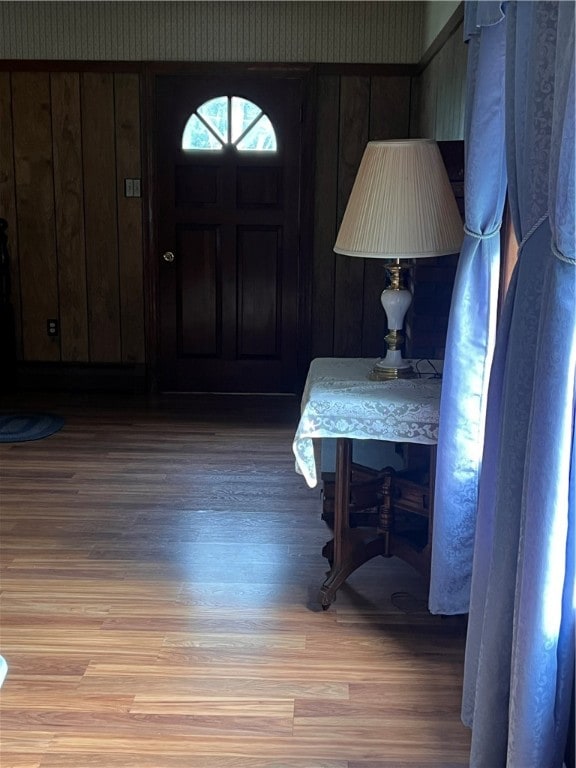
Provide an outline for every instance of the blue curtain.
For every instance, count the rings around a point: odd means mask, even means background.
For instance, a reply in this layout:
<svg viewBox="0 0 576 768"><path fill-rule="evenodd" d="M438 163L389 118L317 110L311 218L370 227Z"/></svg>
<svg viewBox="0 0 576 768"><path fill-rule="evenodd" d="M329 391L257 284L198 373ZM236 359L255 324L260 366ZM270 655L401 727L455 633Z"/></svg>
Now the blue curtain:
<svg viewBox="0 0 576 768"><path fill-rule="evenodd" d="M431 613L450 614L467 613L469 603L478 492L478 480L481 462L488 383L495 339L500 261L500 230L506 187L504 125L505 24L500 2L478 2L465 5L465 38L468 43L467 91L465 140L465 236L460 256L451 305L443 376L435 490L435 514L429 605Z"/></svg>
<svg viewBox="0 0 576 768"><path fill-rule="evenodd" d="M471 767L476 768L560 768L565 745L574 672L575 584L574 556L576 460L575 456L576 300L574 158L574 2L511 2L507 8L506 93L506 134L509 187L514 224L521 248L498 331L489 389L483 461L480 482L466 655L462 719L472 727Z"/></svg>

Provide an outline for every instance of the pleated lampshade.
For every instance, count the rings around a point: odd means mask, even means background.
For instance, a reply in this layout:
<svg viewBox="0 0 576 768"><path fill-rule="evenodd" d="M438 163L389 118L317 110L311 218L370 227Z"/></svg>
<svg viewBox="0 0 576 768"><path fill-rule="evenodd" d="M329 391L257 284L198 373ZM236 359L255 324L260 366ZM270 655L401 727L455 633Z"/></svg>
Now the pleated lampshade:
<svg viewBox="0 0 576 768"><path fill-rule="evenodd" d="M409 259L440 256L459 252L463 237L462 221L437 143L428 139L377 141L367 143L338 234L334 251L340 254L368 258L395 259Z"/></svg>

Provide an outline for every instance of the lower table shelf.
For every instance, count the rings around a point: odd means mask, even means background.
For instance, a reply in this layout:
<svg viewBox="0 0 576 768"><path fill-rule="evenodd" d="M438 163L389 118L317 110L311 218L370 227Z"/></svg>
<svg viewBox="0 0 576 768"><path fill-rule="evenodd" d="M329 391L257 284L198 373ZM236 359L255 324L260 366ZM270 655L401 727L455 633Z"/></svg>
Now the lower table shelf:
<svg viewBox="0 0 576 768"><path fill-rule="evenodd" d="M418 465L398 472L389 467L379 471L352 463L349 441L340 438L337 447L337 461L336 472L323 474L323 500L322 517L334 532L334 538L325 545L323 553L330 563L331 571L321 589L321 604L326 609L333 600L337 590L350 574L364 563L376 556L398 557L409 563L428 581L430 573L436 446L425 446L424 462L420 451Z"/></svg>

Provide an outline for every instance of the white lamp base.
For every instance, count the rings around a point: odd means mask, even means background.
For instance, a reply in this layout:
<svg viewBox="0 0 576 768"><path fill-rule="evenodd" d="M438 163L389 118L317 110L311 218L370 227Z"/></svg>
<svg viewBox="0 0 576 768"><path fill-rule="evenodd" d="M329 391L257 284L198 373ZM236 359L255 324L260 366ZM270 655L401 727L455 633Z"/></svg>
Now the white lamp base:
<svg viewBox="0 0 576 768"><path fill-rule="evenodd" d="M369 376L369 380L388 380L402 378L412 378L416 375L411 365L402 356L401 347L403 340L402 330L406 313L412 301L412 293L402 286L402 267L398 260L397 263L388 266L387 271L390 277L391 283L381 294L381 302L387 317L388 333L385 338L387 345L386 355L376 363Z"/></svg>
<svg viewBox="0 0 576 768"><path fill-rule="evenodd" d="M368 377L369 379L374 381L389 380L401 378L414 378L416 374L410 363L403 358L400 350L388 350L386 356L377 361Z"/></svg>

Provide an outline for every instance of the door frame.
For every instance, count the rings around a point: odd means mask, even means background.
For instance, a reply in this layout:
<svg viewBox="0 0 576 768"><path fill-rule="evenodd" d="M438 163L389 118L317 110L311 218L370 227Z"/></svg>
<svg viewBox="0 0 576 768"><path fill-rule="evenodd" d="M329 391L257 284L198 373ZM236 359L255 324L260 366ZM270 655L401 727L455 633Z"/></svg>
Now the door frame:
<svg viewBox="0 0 576 768"><path fill-rule="evenodd" d="M302 142L300 173L299 230L298 277L297 364L296 378L299 395L302 391L310 362L311 348L311 318L314 218L315 101L317 66L312 64L228 63L192 63L145 64L142 79L143 127L142 134L144 158L143 169L143 197L146 202L144 236L144 285L147 362L147 391L152 394L158 392L160 361L160 255L158 247L156 166L155 101L156 80L162 76L179 75L199 76L204 73L224 77L228 75L259 75L270 79L294 76L301 80L303 89Z"/></svg>

